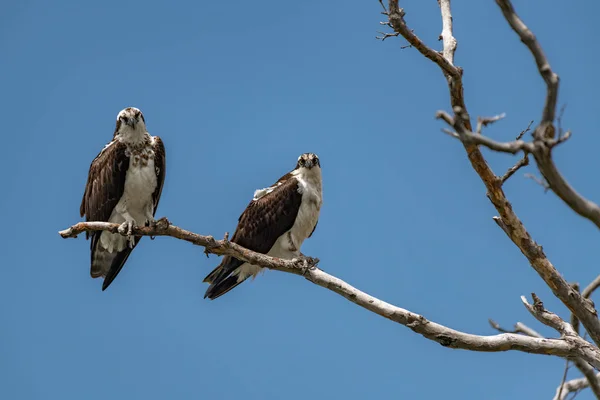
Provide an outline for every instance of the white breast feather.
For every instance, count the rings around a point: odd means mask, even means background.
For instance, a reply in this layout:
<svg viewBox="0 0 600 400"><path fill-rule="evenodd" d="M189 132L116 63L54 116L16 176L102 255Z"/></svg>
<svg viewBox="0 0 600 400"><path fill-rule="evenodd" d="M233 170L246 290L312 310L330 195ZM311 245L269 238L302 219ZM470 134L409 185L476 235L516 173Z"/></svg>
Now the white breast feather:
<svg viewBox="0 0 600 400"><path fill-rule="evenodd" d="M136 161L134 157L130 157L130 164L126 174L124 193L111 214L109 222L121 224L129 217L135 221L135 225L142 225L148 220L153 218L154 205L152 196L158 184L154 161L154 152L149 149L149 156L146 164ZM118 234L111 234L105 231L101 235L100 244L110 252L121 251L127 246L127 238Z"/></svg>
<svg viewBox="0 0 600 400"><path fill-rule="evenodd" d="M318 220L322 201L322 192L321 171L319 167L315 167L311 169L301 168L293 173L300 184L298 190L302 195L302 200L299 211L294 224L291 230L293 241L295 246L298 250L298 255L304 240L310 235Z"/></svg>

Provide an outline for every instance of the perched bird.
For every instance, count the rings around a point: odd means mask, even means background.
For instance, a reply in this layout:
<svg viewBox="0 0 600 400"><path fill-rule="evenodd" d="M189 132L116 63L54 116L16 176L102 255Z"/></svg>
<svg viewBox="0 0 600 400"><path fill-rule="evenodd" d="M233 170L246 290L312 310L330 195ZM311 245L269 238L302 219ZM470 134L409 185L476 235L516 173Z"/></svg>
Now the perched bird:
<svg viewBox="0 0 600 400"><path fill-rule="evenodd" d="M166 162L164 145L159 136L151 136L147 131L144 117L140 109L128 107L118 113L113 140L105 146L91 164L80 210L81 216L85 216L87 221L103 221L121 224L119 228L120 234L103 231L95 231L85 235L87 239L91 235L91 278L104 277L103 291L110 285L120 271L141 237L132 235L132 226L150 225L155 223L154 217L161 194L165 177Z"/></svg>
<svg viewBox="0 0 600 400"><path fill-rule="evenodd" d="M299 157L295 169L283 176L273 185L267 188L256 190L252 200L240 217L238 225L231 241L256 252L279 258L292 259L301 256L300 249L305 239L311 236L317 226L322 200L322 180L320 162L316 154L306 153ZM204 297L213 300L225 294L251 276L255 277L263 269L259 266L249 264L230 256L224 256L221 263L203 280L210 284Z"/></svg>

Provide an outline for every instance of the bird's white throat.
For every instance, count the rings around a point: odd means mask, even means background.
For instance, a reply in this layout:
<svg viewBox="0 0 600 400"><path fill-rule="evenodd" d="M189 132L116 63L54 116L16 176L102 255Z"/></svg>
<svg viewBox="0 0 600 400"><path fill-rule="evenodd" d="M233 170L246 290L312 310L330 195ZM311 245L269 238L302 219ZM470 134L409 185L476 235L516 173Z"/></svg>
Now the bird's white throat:
<svg viewBox="0 0 600 400"><path fill-rule="evenodd" d="M319 166L315 166L312 168L308 168L302 167L295 170L290 173L293 175L301 182L305 184L313 190L320 198L322 195L322 178L321 169Z"/></svg>
<svg viewBox="0 0 600 400"><path fill-rule="evenodd" d="M116 138L122 143L135 146L147 141L149 135L143 122L140 122L133 128L127 125L121 127L119 134Z"/></svg>

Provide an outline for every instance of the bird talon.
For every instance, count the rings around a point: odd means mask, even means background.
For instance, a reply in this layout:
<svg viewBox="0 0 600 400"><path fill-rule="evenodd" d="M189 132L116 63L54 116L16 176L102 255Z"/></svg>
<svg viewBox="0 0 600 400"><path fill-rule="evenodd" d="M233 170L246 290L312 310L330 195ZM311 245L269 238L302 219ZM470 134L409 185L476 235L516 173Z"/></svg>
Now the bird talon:
<svg viewBox="0 0 600 400"><path fill-rule="evenodd" d="M127 232L127 236L130 237L133 233L133 231L134 221L130 221L132 220L128 221L127 222L127 228L128 226Z"/></svg>
<svg viewBox="0 0 600 400"><path fill-rule="evenodd" d="M135 243L135 240L133 236L133 230L134 222L133 220L129 220L124 222L118 227L118 233L124 236L127 236L128 246L132 249Z"/></svg>
<svg viewBox="0 0 600 400"><path fill-rule="evenodd" d="M154 229L161 231L167 230L171 223L166 217L163 217L157 220L153 220L150 226Z"/></svg>
<svg viewBox="0 0 600 400"><path fill-rule="evenodd" d="M304 276L309 272L310 268L309 264L307 259L304 259L302 268L303 272L302 271L302 276Z"/></svg>
<svg viewBox="0 0 600 400"><path fill-rule="evenodd" d="M301 258L303 262L302 271L303 269L302 276L304 276L310 271L314 270L319 261L319 259L308 256L301 255Z"/></svg>
<svg viewBox="0 0 600 400"><path fill-rule="evenodd" d="M125 222L119 226L118 229L118 233L124 236L125 234L126 236L126 232L127 226Z"/></svg>

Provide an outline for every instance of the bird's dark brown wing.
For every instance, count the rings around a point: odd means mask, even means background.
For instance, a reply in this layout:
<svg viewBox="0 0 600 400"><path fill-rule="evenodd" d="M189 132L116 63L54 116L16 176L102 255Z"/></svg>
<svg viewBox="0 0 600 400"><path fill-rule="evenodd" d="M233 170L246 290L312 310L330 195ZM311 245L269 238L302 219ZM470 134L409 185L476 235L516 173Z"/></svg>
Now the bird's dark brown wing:
<svg viewBox="0 0 600 400"><path fill-rule="evenodd" d="M252 200L240 217L238 225L231 241L256 252L266 254L275 243L277 239L293 226L301 204L302 196L298 191L298 181L292 176L288 174L277 181L280 185L271 192L256 200ZM206 277L204 281L212 284L208 289L207 293L225 279L237 268L244 263L230 256L225 256L219 266Z"/></svg>
<svg viewBox="0 0 600 400"><path fill-rule="evenodd" d="M154 205L153 216L156 212L161 195L165 179L166 169L166 154L164 145L160 137L156 136L154 138L154 152L155 154L154 163L157 179L157 185L156 189L153 194L153 199Z"/></svg>
<svg viewBox="0 0 600 400"><path fill-rule="evenodd" d="M124 191L126 174L129 166L129 157L125 154L126 146L118 141L114 140L106 146L92 162L89 169L88 178L84 194L80 208L80 215L86 217L86 221L108 221L109 218L114 208L120 199Z"/></svg>
<svg viewBox="0 0 600 400"><path fill-rule="evenodd" d="M295 178L291 177L271 192L256 200L252 200L240 217L236 230L231 240L235 243L254 251L265 254L271 249L278 237L292 228L300 207L302 196L298 191L298 182Z"/></svg>
<svg viewBox="0 0 600 400"><path fill-rule="evenodd" d="M89 170L87 183L80 208L81 217L85 216L86 221L108 221L114 208L123 194L124 190L126 174L129 166L129 158L126 153L126 146L118 141L114 140L106 146L92 162ZM91 254L91 276L95 278L101 276L104 272L103 268L94 268L94 259L99 239L102 231L95 231L85 235L92 238L90 246ZM132 249L126 248L123 253L113 258L119 262L124 262Z"/></svg>

